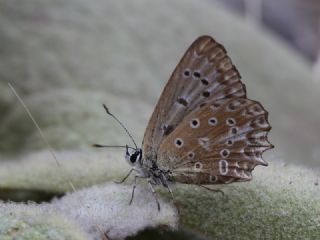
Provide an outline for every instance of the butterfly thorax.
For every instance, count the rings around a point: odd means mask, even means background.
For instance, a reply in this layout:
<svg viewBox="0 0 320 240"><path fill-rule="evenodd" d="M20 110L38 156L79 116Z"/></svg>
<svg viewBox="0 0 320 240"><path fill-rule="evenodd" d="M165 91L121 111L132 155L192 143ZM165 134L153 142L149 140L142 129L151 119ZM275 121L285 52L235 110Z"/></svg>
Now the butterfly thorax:
<svg viewBox="0 0 320 240"><path fill-rule="evenodd" d="M158 184L165 186L163 187L168 187L169 183L172 183L173 181L173 179L170 171L168 170L164 170L158 167L159 166L155 163L153 167L152 168L148 168L149 176L149 177L153 182L155 184L160 185Z"/></svg>
<svg viewBox="0 0 320 240"><path fill-rule="evenodd" d="M127 149L125 157L128 163L132 166L133 166L134 171L138 174L136 176L143 178L148 178L150 179L152 184L157 185L163 185L164 187L168 187L168 184L173 181L172 176L170 171L168 170L161 169L158 165L156 161L156 159L152 159L148 158L145 156L143 157L142 153L142 149L138 148L139 149L134 149L134 150L131 154Z"/></svg>

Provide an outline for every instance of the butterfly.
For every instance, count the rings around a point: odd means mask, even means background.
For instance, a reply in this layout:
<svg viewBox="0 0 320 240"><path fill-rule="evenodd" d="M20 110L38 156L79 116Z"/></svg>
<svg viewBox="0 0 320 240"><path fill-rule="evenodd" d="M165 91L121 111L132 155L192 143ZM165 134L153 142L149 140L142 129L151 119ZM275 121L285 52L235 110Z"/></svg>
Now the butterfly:
<svg viewBox="0 0 320 240"><path fill-rule="evenodd" d="M126 152L125 157L132 168L122 182L133 172L136 172L135 181L130 202L132 201L137 178L146 178L155 195L154 185L161 185L169 189L171 193L170 185L175 182L189 184L205 185L212 184L228 184L234 182L250 181L252 177L252 171L258 165L268 166L262 158L262 152L274 147L268 140L267 135L271 128L268 122L268 113L260 103L246 98L246 86L242 83L240 75L223 46L209 36L201 36L195 40L186 52L172 74L164 89L149 121L143 139L142 148L138 148L133 139L135 146L134 148L126 146ZM113 116L105 105L104 106L108 114ZM159 211L160 206L157 200Z"/></svg>

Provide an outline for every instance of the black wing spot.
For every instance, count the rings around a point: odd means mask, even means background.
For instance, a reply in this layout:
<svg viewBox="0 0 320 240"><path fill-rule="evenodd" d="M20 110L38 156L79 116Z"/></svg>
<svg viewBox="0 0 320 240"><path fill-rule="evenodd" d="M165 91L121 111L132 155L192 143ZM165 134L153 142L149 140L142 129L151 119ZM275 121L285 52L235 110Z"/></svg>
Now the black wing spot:
<svg viewBox="0 0 320 240"><path fill-rule="evenodd" d="M193 74L194 78L198 78L197 79L201 77L201 74L199 72L195 71Z"/></svg>
<svg viewBox="0 0 320 240"><path fill-rule="evenodd" d="M183 73L185 77L189 77L190 75L190 70L188 69L186 69Z"/></svg>
<svg viewBox="0 0 320 240"><path fill-rule="evenodd" d="M180 138L176 138L175 141L175 145L177 148L181 148L183 145L183 140Z"/></svg>
<svg viewBox="0 0 320 240"><path fill-rule="evenodd" d="M188 104L188 102L186 101L187 100L181 97L180 96L177 100L178 103L186 107Z"/></svg>
<svg viewBox="0 0 320 240"><path fill-rule="evenodd" d="M207 97L211 96L210 95L210 92L208 91L204 91L202 94L202 96Z"/></svg>
<svg viewBox="0 0 320 240"><path fill-rule="evenodd" d="M201 79L201 83L206 86L209 84L208 80L206 79Z"/></svg>
<svg viewBox="0 0 320 240"><path fill-rule="evenodd" d="M232 127L231 130L232 135L233 134L237 134L238 133L238 129L236 127Z"/></svg>
<svg viewBox="0 0 320 240"><path fill-rule="evenodd" d="M229 141L228 139L226 144L229 146L233 145L233 141L229 139Z"/></svg>

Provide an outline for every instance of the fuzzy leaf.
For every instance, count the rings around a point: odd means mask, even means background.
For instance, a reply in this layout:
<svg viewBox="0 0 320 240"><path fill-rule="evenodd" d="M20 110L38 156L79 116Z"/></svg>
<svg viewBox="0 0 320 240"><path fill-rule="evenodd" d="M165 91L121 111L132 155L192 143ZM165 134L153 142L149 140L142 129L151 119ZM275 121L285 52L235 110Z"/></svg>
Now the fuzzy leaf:
<svg viewBox="0 0 320 240"><path fill-rule="evenodd" d="M30 203L28 204L4 203L0 203L0 238L4 240L14 239L33 240L47 239L54 240L66 239L75 240L82 240L89 239L89 235L77 225L77 224L56 211L51 211L43 206Z"/></svg>

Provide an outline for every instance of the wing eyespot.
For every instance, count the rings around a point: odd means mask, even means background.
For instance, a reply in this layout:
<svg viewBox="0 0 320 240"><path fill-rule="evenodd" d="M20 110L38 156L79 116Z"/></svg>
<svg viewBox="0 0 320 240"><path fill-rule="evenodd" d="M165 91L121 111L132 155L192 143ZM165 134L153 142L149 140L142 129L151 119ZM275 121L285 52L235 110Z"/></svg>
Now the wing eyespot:
<svg viewBox="0 0 320 240"><path fill-rule="evenodd" d="M224 149L220 151L220 153L221 157L226 158L230 155L230 151L228 149Z"/></svg>
<svg viewBox="0 0 320 240"><path fill-rule="evenodd" d="M177 148L181 148L184 144L184 141L180 138L176 138L174 142L174 143Z"/></svg>
<svg viewBox="0 0 320 240"><path fill-rule="evenodd" d="M194 165L194 169L197 171L201 170L203 168L203 164L200 162L196 162Z"/></svg>
<svg viewBox="0 0 320 240"><path fill-rule="evenodd" d="M194 71L193 76L194 79L199 79L201 76L200 72L196 71Z"/></svg>
<svg viewBox="0 0 320 240"><path fill-rule="evenodd" d="M195 153L191 151L189 153L188 151L187 157L188 155L188 159L194 159L195 155Z"/></svg>
<svg viewBox="0 0 320 240"><path fill-rule="evenodd" d="M201 83L205 86L208 86L209 82L206 78L202 78L204 79L201 79Z"/></svg>
<svg viewBox="0 0 320 240"><path fill-rule="evenodd" d="M229 171L228 166L228 162L225 160L220 160L219 163L219 171L221 175L226 175L228 172Z"/></svg>
<svg viewBox="0 0 320 240"><path fill-rule="evenodd" d="M229 126L235 126L236 122L234 118L227 118L226 120L226 124Z"/></svg>
<svg viewBox="0 0 320 240"><path fill-rule="evenodd" d="M208 119L208 124L212 126L216 126L218 122L217 118L216 117L212 117Z"/></svg>
<svg viewBox="0 0 320 240"><path fill-rule="evenodd" d="M186 77L190 77L191 73L191 70L189 69L185 69L183 73L183 76Z"/></svg>
<svg viewBox="0 0 320 240"><path fill-rule="evenodd" d="M210 92L208 91L204 91L202 94L203 97L208 98L210 96Z"/></svg>
<svg viewBox="0 0 320 240"><path fill-rule="evenodd" d="M196 119L192 119L190 122L191 129L192 128L198 128L200 126L200 122L198 118L194 118Z"/></svg>

